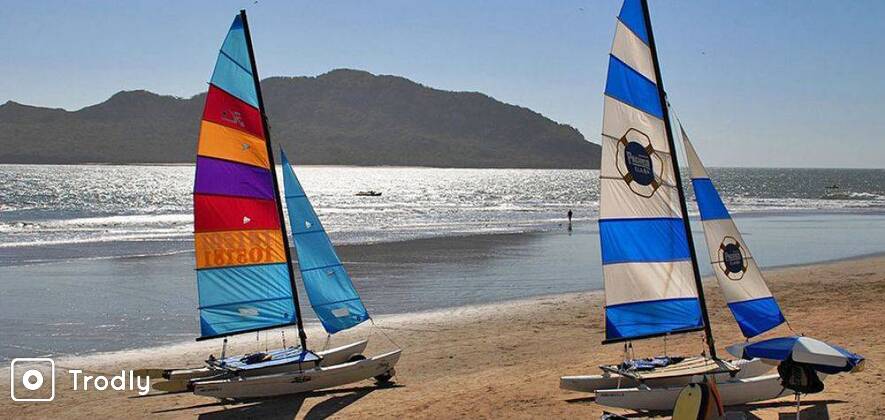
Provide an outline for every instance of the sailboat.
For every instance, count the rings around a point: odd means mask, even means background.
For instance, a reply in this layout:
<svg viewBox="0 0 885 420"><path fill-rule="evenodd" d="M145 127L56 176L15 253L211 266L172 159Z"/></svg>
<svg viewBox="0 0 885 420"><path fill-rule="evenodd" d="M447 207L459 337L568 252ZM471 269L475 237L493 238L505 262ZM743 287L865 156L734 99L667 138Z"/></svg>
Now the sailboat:
<svg viewBox="0 0 885 420"><path fill-rule="evenodd" d="M284 152L281 150L285 194L290 223L302 279L312 307L327 333L333 334L355 326L369 319L368 313L361 301L344 266L337 255L331 241L295 174ZM217 380L192 382L194 394L226 399L234 399L264 397L303 392L332 387L373 378L380 384L388 383L396 373L394 368L402 351L398 349L366 360L361 354L347 363L306 368L302 365L285 373L246 377L233 377Z"/></svg>
<svg viewBox="0 0 885 420"><path fill-rule="evenodd" d="M313 352L308 349L281 201L268 128L245 11L241 11L235 18L222 45L208 91L198 142L194 192L195 250L202 340L292 326L298 330L299 345L281 349L218 359L211 357L202 368L165 370L160 374L170 382L159 384L158 389L172 391L181 386L198 394L232 398L277 395L339 385L373 377L385 382L391 379L399 351L390 353L382 360L366 359L362 354L367 344L365 340L322 352ZM283 154L287 204L304 286L314 310L326 330L330 335L368 321L369 316L291 168ZM292 373L313 379L297 389L280 387L270 391L259 382L243 383L247 379ZM237 386L225 386L225 380L236 380ZM367 378L363 374L378 371Z"/></svg>
<svg viewBox="0 0 885 420"><path fill-rule="evenodd" d="M625 0L619 14L609 63L604 100L599 224L605 293L605 343L625 343L625 354L631 341L703 331L707 347L705 352L696 357L664 357L642 360L625 360L622 364L600 366L602 375L569 376L561 378L561 388L596 393L597 404L638 409L670 409L681 387L698 377L707 376L716 379L725 402L730 404L773 398L770 378L751 386L740 381L755 381L772 367L759 360L724 361L717 355L691 232L674 139L646 0ZM784 321L772 313L777 306L760 275L745 274L746 282L754 287L735 286L728 289L730 307L743 328L758 335ZM651 392L677 386L672 396ZM704 208L712 208L709 194L701 198ZM710 231L724 222L705 222L705 227ZM739 237L734 224L732 239ZM746 269L758 269L749 261Z"/></svg>
<svg viewBox="0 0 885 420"><path fill-rule="evenodd" d="M760 270L698 156L684 129L680 123L680 132L689 167L691 179L713 271L733 317L747 341L786 323L786 319L768 287ZM647 387L634 387L596 391L597 403L608 406L636 409L659 410L671 409L684 384L675 379L695 381L702 375L707 375L715 380L724 405L731 405L777 398L792 394L783 386L780 374L765 374L776 363L756 358L749 360L738 360L730 363L740 369L736 374L707 374L671 377Z"/></svg>

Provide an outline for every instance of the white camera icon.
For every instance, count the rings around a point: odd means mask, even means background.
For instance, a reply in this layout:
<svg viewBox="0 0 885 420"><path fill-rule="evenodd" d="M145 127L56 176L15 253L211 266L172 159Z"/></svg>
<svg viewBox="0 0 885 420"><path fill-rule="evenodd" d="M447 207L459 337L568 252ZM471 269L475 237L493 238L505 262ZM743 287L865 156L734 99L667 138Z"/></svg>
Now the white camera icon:
<svg viewBox="0 0 885 420"><path fill-rule="evenodd" d="M16 358L11 361L10 366L10 390L12 401L31 402L46 402L54 400L55 394L55 365L53 360L48 358ZM49 379L45 378L48 373ZM48 388L44 387L48 383Z"/></svg>

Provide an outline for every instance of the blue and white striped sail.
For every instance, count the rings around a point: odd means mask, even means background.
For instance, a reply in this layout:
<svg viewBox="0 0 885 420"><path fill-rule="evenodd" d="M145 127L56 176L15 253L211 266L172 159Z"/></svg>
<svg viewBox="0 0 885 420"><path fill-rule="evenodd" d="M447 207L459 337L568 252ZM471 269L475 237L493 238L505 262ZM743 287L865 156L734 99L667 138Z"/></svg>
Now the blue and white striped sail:
<svg viewBox="0 0 885 420"><path fill-rule="evenodd" d="M706 171L681 125L680 129L690 169L691 179L703 226L712 267L728 305L744 336L749 338L759 335L784 323L785 319L777 303L767 286L762 274Z"/></svg>
<svg viewBox="0 0 885 420"><path fill-rule="evenodd" d="M293 170L285 154L281 149L285 196L291 229L303 282L311 305L326 331L331 334L353 327L369 319L369 315L353 285L349 276L336 253L329 237L317 216Z"/></svg>
<svg viewBox="0 0 885 420"><path fill-rule="evenodd" d="M693 331L704 327L694 277L694 270L688 245L664 122L664 101L658 90L643 3L639 0L625 0L619 15L610 58L605 90L600 181L600 218L599 223L606 302L606 342L619 341L671 333Z"/></svg>

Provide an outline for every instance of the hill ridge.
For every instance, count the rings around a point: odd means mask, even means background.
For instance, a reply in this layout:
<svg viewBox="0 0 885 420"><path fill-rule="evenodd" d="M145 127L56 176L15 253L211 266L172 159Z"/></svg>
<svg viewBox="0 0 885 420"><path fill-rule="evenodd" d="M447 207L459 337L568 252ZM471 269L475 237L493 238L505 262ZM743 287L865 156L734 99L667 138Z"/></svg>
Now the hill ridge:
<svg viewBox="0 0 885 420"><path fill-rule="evenodd" d="M594 168L599 162L599 146L589 142L573 127L556 122L528 108L499 101L481 92L458 92L436 89L397 75L377 75L356 69L336 69L316 76L272 76L261 81L274 143L284 147L298 164L477 167ZM119 91L103 102L72 111L21 104L10 100L0 106L0 163L185 163L193 161L205 92L185 98L135 89Z"/></svg>

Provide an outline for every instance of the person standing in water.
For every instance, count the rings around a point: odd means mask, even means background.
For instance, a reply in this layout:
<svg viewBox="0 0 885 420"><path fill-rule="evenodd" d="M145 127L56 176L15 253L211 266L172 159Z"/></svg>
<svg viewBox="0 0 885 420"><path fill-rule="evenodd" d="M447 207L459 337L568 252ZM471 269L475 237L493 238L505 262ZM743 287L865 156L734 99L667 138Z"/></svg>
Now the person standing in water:
<svg viewBox="0 0 885 420"><path fill-rule="evenodd" d="M567 213L568 221L568 230L571 231L572 229L572 219L573 213L571 209L569 209Z"/></svg>

